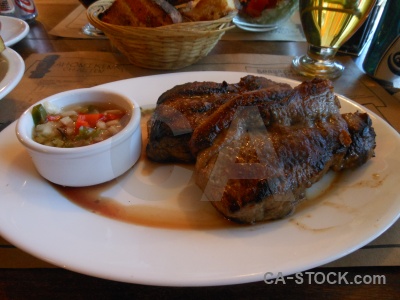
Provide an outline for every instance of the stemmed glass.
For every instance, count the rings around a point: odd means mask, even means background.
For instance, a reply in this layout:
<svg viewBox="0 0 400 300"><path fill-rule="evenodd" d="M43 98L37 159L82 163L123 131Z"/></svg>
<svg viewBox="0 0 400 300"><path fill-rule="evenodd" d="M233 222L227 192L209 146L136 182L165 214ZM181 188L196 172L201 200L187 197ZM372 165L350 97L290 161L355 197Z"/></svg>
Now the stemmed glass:
<svg viewBox="0 0 400 300"><path fill-rule="evenodd" d="M104 36L104 33L100 30L93 26L92 24L88 23L82 27L81 31L85 34L89 36ZM97 1L98 0L79 0L79 1L86 9L93 3Z"/></svg>
<svg viewBox="0 0 400 300"><path fill-rule="evenodd" d="M340 77L345 67L334 59L337 52L341 45L349 38L353 35L362 24L375 4L376 0L299 0L299 8L300 16L303 28L308 44L308 50L306 55L295 57L292 62L292 68L301 74L307 76L327 78L331 79Z"/></svg>

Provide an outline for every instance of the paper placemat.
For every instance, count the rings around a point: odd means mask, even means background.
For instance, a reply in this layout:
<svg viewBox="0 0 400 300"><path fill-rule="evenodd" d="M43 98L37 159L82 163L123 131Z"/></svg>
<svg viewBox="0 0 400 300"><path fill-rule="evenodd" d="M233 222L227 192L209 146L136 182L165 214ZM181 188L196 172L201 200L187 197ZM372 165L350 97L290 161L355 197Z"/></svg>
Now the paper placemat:
<svg viewBox="0 0 400 300"><path fill-rule="evenodd" d="M306 41L301 27L298 13L296 12L291 19L290 19L283 25L272 31L259 33L246 31L236 28L228 31L222 36L222 40L252 40L275 41ZM81 29L88 21L85 8L81 5L80 5L57 25L48 32L52 35L63 37L76 38L83 38L92 39L105 38L103 37L91 37L82 33Z"/></svg>
<svg viewBox="0 0 400 300"><path fill-rule="evenodd" d="M84 6L80 5L75 9L69 15L53 28L49 32L49 34L62 37L74 38L91 39L102 39L107 38L99 36L97 37L92 37L87 35L82 32L82 27L89 22L86 15L86 10Z"/></svg>

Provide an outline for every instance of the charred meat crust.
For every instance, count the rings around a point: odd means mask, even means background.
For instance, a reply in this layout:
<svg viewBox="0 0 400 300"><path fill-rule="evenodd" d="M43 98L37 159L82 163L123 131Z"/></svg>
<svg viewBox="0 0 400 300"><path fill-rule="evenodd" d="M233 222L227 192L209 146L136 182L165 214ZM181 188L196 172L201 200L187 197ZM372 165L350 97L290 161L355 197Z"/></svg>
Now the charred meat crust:
<svg viewBox="0 0 400 300"><path fill-rule="evenodd" d="M157 104L161 104L167 101L174 101L181 97L185 97L189 98L192 97L198 97L211 95L231 93L237 93L238 91L236 87L232 85L228 85L224 80L222 83L210 82L197 82L189 83L178 85L167 91L162 94L157 100Z"/></svg>
<svg viewBox="0 0 400 300"><path fill-rule="evenodd" d="M333 92L333 88L328 80L315 79L309 82L306 82L295 88L294 90L288 87L274 86L268 89L263 89L251 92L241 94L220 107L194 130L190 143L190 147L194 157L201 150L210 146L217 135L223 130L229 127L239 107L244 107L257 106L266 127L273 123L278 123L286 125L312 121L316 118L323 118L329 115L333 109L335 113L339 111L339 103Z"/></svg>
<svg viewBox="0 0 400 300"><path fill-rule="evenodd" d="M226 125L213 137L212 142L198 152L195 169L197 185L203 190L206 197L217 210L227 218L240 223L251 223L282 218L291 213L300 201L304 200L306 189L316 182L331 169L337 171L346 168L360 166L373 156L375 145L375 133L368 115L358 113L341 115L339 111L340 105L329 81L321 80L306 81L294 90L289 97L276 104L267 100L265 106L255 105L258 109L240 110L243 106L231 106L237 114L222 114L221 118L227 118ZM191 142L197 137L194 131ZM249 101L253 104L259 103Z"/></svg>
<svg viewBox="0 0 400 300"><path fill-rule="evenodd" d="M219 107L233 98L243 93L254 90L267 89L292 89L288 84L277 83L263 77L253 76L249 75L244 77L237 83L229 84L224 81L222 83L210 82L194 82L178 85L163 93L158 99L156 108L151 118L148 123L148 142L146 148L146 153L148 158L154 161L161 162L183 162L190 163L195 161L195 157L190 150L189 145L189 141L193 131L201 124Z"/></svg>
<svg viewBox="0 0 400 300"><path fill-rule="evenodd" d="M357 112L355 113L347 113L342 115L345 121L347 122L349 131L352 138L352 142L347 151L343 164L343 168L354 168L359 166L365 163L371 158L375 156L376 140L376 134L372 125L372 121L368 114L364 113Z"/></svg>
<svg viewBox="0 0 400 300"><path fill-rule="evenodd" d="M346 124L340 119L331 118L328 122L313 127L303 126L282 126L278 124L272 125L268 130L261 128L252 128L237 134L238 130L229 128L234 131L235 137L226 136L220 140L216 140L215 144L199 153L196 164L196 182L205 193L211 204L227 218L244 223L252 223L265 220L283 218L304 198L305 190L320 179L329 169L342 166L342 161L346 153L347 147L340 142L342 130L346 130ZM241 158L233 162L232 157Z"/></svg>
<svg viewBox="0 0 400 300"><path fill-rule="evenodd" d="M330 170L339 171L345 168L353 168L361 165L374 156L376 134L372 126L372 122L367 114L358 112L340 115L340 102L334 93L332 84L329 80L315 79L304 82L293 89L288 85L275 83L262 77L246 76L235 84L207 82L195 82L177 86L161 95L154 113L148 124L149 138L146 151L149 158L156 161L196 162L195 173L196 183L203 191L205 196L220 213L227 218L240 223L251 223L282 218L290 214L305 197L305 190L319 180Z"/></svg>
<svg viewBox="0 0 400 300"><path fill-rule="evenodd" d="M178 85L163 93L157 100L157 104L161 104L167 101L176 102L178 98L186 97L184 98L196 97L196 98L204 96L215 96L221 94L238 94L251 91L274 87L289 88L291 87L287 84L275 82L263 77L248 75L249 76L242 77L238 83L228 84L225 80L221 83L213 82L192 82Z"/></svg>

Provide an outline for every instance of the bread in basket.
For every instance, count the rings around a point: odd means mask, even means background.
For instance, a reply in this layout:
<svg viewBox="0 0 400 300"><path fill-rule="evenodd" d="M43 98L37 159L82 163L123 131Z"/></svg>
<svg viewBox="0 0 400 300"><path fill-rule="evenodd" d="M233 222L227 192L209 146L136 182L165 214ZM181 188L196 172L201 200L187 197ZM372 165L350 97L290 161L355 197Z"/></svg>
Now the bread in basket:
<svg viewBox="0 0 400 300"><path fill-rule="evenodd" d="M97 28L103 31L117 49L127 57L131 63L137 66L152 69L170 70L179 69L191 65L207 55L214 47L226 31L234 27L232 20L236 13L235 11L222 18L216 20L206 21L185 22L157 27L139 27L115 25L101 21L101 16L112 4L115 0L101 0L92 4L87 10L87 16L91 24Z"/></svg>

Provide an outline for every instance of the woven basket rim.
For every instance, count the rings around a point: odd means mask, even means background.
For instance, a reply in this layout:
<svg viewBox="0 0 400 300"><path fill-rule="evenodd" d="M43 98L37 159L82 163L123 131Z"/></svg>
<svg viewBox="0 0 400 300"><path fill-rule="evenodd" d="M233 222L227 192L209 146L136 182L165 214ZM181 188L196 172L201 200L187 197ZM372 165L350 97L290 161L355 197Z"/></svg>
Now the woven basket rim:
<svg viewBox="0 0 400 300"><path fill-rule="evenodd" d="M126 35L131 33L135 34L139 33L145 35L150 35L154 34L158 35L179 36L189 36L208 35L211 33L220 33L231 29L235 27L235 25L231 23L237 12L233 12L222 18L215 20L206 21L186 22L157 27L140 27L117 25L112 24L101 21L98 17L98 14L105 11L115 0L99 0L90 5L86 12L89 22L94 26L104 31L111 31L115 34L121 34Z"/></svg>
<svg viewBox="0 0 400 300"><path fill-rule="evenodd" d="M110 7L114 0L99 0L91 5L87 10L87 17L90 23L97 28L103 31L113 45L123 54L128 57L129 61L133 64L141 67L153 69L172 70L179 69L191 65L207 55L214 47L226 31L235 27L232 21L237 12L228 15L221 19L210 21L186 22L153 28L149 27L141 27L114 25L101 21L98 16L103 12Z"/></svg>

